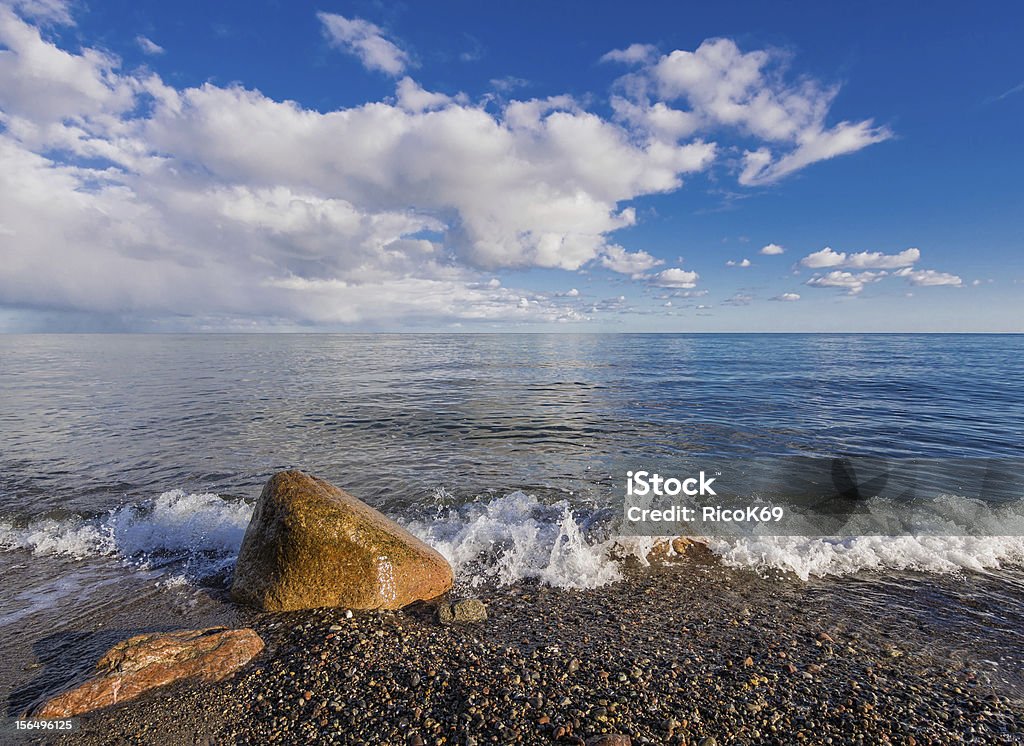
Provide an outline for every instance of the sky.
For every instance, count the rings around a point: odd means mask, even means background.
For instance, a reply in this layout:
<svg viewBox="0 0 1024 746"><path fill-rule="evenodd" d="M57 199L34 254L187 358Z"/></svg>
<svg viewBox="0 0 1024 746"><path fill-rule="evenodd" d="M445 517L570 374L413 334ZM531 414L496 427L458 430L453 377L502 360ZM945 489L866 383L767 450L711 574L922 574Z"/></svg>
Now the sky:
<svg viewBox="0 0 1024 746"><path fill-rule="evenodd" d="M732 2L703 3L519 2L197 2L0 0L0 331L118 331L1017 332L1024 331L1024 9L1019 3L932 3L924 14L908 3Z"/></svg>

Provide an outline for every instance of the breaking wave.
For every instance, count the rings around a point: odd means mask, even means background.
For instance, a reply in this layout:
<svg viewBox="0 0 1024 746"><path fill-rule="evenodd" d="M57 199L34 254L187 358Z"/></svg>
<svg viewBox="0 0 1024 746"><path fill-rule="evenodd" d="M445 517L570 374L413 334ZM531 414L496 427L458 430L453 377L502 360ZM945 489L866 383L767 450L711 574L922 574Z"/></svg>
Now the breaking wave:
<svg viewBox="0 0 1024 746"><path fill-rule="evenodd" d="M140 566L174 565L189 578L199 580L226 571L232 566L252 512L252 507L241 501L229 501L210 493L187 493L182 490L164 492L149 504L124 506L94 518L74 517L59 519L47 518L34 520L22 525L0 520L0 550L26 550L37 556L54 556L80 560L92 557L115 557Z"/></svg>
<svg viewBox="0 0 1024 746"><path fill-rule="evenodd" d="M456 505L442 489L435 494L436 515L403 522L410 531L440 551L453 566L458 582L473 587L490 583L510 584L527 578L556 588L595 588L623 579L621 559L630 556L644 563L651 548L663 538L622 539L613 535L615 511L609 509L575 510L568 501L546 502L520 491ZM164 568L177 580L195 584L213 577L226 578L233 565L252 511L251 504L210 494L172 490L143 505L127 505L96 517L42 518L26 522L0 521L0 550L71 559L112 558L133 567ZM871 536L822 538L765 536L706 540L708 548L728 567L789 573L804 580L867 571L913 571L941 573L990 570L1024 564L1024 536L927 536Z"/></svg>

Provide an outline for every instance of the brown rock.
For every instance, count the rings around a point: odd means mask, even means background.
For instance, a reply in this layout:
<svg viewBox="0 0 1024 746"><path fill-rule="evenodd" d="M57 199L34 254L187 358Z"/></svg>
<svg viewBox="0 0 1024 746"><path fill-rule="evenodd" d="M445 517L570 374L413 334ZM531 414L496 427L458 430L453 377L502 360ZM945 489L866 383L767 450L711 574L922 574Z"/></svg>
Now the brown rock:
<svg viewBox="0 0 1024 746"><path fill-rule="evenodd" d="M665 539L657 541L647 554L647 560L652 562L657 561L663 561L675 557L684 555L692 547L701 545L701 541L688 537L678 537L670 539Z"/></svg>
<svg viewBox="0 0 1024 746"><path fill-rule="evenodd" d="M603 734L589 738L586 742L586 746L631 746L632 742L630 736L619 734Z"/></svg>
<svg viewBox="0 0 1024 746"><path fill-rule="evenodd" d="M236 566L232 590L233 599L271 612L342 605L352 609L398 609L416 601L434 599L450 589L453 582L452 569L440 554L379 512L326 481L295 471L276 473L265 486L245 534Z"/></svg>
<svg viewBox="0 0 1024 746"><path fill-rule="evenodd" d="M183 679L192 678L208 682L220 681L241 668L264 648L263 640L251 629L229 630L222 627L168 633L139 635L122 641L109 650L98 662L95 675L86 682L47 701L33 715L40 718L66 718L135 698L147 691Z"/></svg>

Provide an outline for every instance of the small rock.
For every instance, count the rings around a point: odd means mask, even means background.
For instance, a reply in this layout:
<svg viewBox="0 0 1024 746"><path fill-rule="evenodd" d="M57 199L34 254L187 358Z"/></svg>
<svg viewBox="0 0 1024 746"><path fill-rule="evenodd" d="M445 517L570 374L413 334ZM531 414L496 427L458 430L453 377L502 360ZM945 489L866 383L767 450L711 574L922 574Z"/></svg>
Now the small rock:
<svg viewBox="0 0 1024 746"><path fill-rule="evenodd" d="M631 746L632 742L630 736L619 734L601 734L603 735L593 736L586 741L586 746Z"/></svg>
<svg viewBox="0 0 1024 746"><path fill-rule="evenodd" d="M463 623L472 623L485 621L487 617L486 607L483 602L477 599L465 599L452 604L441 604L438 608L438 619L442 624Z"/></svg>

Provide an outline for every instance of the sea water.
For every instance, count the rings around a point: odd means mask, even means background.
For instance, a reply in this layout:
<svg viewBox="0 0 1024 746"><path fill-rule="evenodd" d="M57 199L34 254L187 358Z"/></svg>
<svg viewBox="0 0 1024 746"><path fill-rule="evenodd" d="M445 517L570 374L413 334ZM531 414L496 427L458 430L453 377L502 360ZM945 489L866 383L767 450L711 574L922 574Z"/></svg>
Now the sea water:
<svg viewBox="0 0 1024 746"><path fill-rule="evenodd" d="M331 480L404 524L447 556L464 587L534 581L558 588L595 587L623 581L622 557L644 561L649 544L617 538L613 522L621 507L612 465L627 459L686 457L869 456L893 459L1020 459L1024 454L1024 336L1004 335L74 335L0 336L0 638L5 665L31 668L33 658L87 630L152 623L154 613L182 625L226 611L216 592L226 586L255 499L270 473L298 467ZM777 574L780 584L844 577L872 604L925 576L987 608L983 619L965 609L952 626L1018 625L1024 614L1024 540L1018 535L771 537L710 540L711 549L726 567ZM952 517L973 497L952 492L943 496Z"/></svg>

